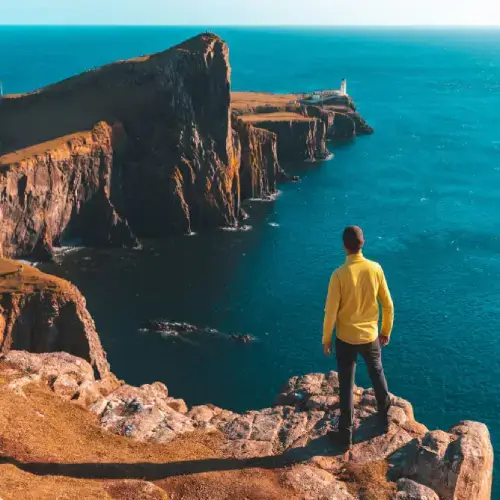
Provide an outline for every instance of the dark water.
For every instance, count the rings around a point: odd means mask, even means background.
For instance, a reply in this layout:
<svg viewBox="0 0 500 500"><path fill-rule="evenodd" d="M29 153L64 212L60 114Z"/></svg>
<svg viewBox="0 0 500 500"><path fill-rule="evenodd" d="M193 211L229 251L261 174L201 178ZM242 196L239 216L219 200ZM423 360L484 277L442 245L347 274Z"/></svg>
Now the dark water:
<svg viewBox="0 0 500 500"><path fill-rule="evenodd" d="M321 355L321 328L324 297L331 270L344 261L338 235L346 224L357 223L365 229L367 255L383 264L397 309L393 339L384 360L391 391L413 402L417 417L431 428L447 428L462 418L487 422L496 447L500 446L500 362L500 242L499 238L500 140L500 31L467 31L241 30L224 28L217 31L230 43L234 88L283 92L337 86L343 76L363 115L376 130L375 135L335 149L336 159L322 164L289 166L304 176L301 183L282 186L282 193L275 203L251 203L251 232L222 232L147 242L143 251L86 251L69 256L57 271L82 289L115 372L135 385L162 379L174 395L183 397L191 404L209 402L239 410L269 405L283 381L295 374L332 369L335 363ZM9 92L25 91L111 60L163 49L198 30L185 28L69 28L46 29L0 28L0 76ZM260 340L250 345L221 340L198 339L192 344L137 332L142 320L162 317L213 327L226 332L252 333ZM363 365L356 382L368 385Z"/></svg>

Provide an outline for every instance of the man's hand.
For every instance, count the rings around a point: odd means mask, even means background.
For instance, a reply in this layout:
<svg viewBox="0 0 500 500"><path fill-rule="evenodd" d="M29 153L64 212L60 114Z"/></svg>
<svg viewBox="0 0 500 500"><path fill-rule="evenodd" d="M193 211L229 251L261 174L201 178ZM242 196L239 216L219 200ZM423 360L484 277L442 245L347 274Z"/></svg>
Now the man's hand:
<svg viewBox="0 0 500 500"><path fill-rule="evenodd" d="M390 337L383 335L379 335L379 340L381 347L387 346L389 344L390 338Z"/></svg>
<svg viewBox="0 0 500 500"><path fill-rule="evenodd" d="M324 354L327 356L331 356L332 352L332 344L331 342L327 344L324 344L323 346L324 350Z"/></svg>

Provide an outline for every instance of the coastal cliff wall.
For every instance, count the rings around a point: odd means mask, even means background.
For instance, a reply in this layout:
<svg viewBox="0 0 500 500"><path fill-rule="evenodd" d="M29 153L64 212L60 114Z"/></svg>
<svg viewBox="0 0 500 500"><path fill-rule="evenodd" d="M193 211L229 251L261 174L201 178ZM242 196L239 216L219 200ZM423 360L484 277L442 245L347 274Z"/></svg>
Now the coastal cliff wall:
<svg viewBox="0 0 500 500"><path fill-rule="evenodd" d="M87 244L126 244L133 245L138 244L128 225L117 213L110 199L110 182L113 160L112 129L103 122L95 126L91 132L72 135L46 145L43 152L30 148L21 153L4 156L9 163L0 167L0 248L5 255L32 255L41 260L50 257L52 242L58 240L68 227Z"/></svg>
<svg viewBox="0 0 500 500"><path fill-rule="evenodd" d="M273 120L271 116L267 117L264 113L255 125L276 134L277 138L277 147L278 157L281 161L302 160L314 160L321 149L322 141L324 144L324 132L322 124L314 119L308 120L291 118L288 120ZM319 143L320 147L317 150Z"/></svg>
<svg viewBox="0 0 500 500"><path fill-rule="evenodd" d="M218 225L233 225L239 214L239 158L235 149L230 117L230 70L227 45L215 35L205 34L187 41L165 52L109 65L77 76L27 95L4 98L1 103L0 124L0 194L2 201L0 248L4 255L18 257L31 254L39 242L50 253L50 243L59 241L68 228L77 235L95 243L136 245L135 236L158 236ZM89 229L85 218L101 221L99 230Z"/></svg>
<svg viewBox="0 0 500 500"><path fill-rule="evenodd" d="M35 353L63 351L87 360L95 370L100 379L114 378L111 374L105 351L102 347L99 336L96 331L94 322L87 309L85 299L75 286L66 281L40 272L36 268L5 259L0 259L0 352L5 354L12 350L24 350Z"/></svg>
<svg viewBox="0 0 500 500"><path fill-rule="evenodd" d="M278 142L276 134L267 130L243 122L236 117L233 117L232 124L241 145L240 174L240 191L242 200L252 198L266 198L277 192L277 181L283 176L283 172L278 161Z"/></svg>

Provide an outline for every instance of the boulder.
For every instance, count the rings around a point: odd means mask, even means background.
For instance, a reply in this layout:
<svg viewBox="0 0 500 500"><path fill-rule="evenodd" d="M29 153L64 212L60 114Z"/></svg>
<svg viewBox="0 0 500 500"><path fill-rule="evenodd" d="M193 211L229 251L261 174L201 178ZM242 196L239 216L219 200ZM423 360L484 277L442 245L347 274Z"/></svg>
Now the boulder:
<svg viewBox="0 0 500 500"><path fill-rule="evenodd" d="M407 478L403 478L397 481L397 492L395 496L394 495L394 500L439 500L438 495L431 489L425 486Z"/></svg>
<svg viewBox="0 0 500 500"><path fill-rule="evenodd" d="M350 494L345 485L345 484L335 479L333 475L326 471L318 468L306 465L296 465L286 472L284 476L285 482L302 495L305 500L323 500L327 499L344 500L355 500L355 497Z"/></svg>
<svg viewBox="0 0 500 500"><path fill-rule="evenodd" d="M423 439L414 439L395 453L390 458L390 476L394 479L401 477L408 477L422 484L431 488L444 500L485 500L491 498L491 492L493 461L493 451L488 430L485 425L477 422L464 421L451 428L448 433L441 431L433 431L426 434Z"/></svg>

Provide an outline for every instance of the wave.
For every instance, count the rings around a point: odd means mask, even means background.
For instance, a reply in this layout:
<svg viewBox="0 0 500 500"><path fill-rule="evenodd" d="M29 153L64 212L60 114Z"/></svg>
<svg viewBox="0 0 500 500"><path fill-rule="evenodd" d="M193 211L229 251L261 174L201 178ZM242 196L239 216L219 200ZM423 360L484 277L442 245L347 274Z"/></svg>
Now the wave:
<svg viewBox="0 0 500 500"><path fill-rule="evenodd" d="M54 257L63 257L70 254L81 251L82 250L86 248L83 246L62 246L60 247L53 247L53 251Z"/></svg>
<svg viewBox="0 0 500 500"><path fill-rule="evenodd" d="M307 163L315 163L320 162L329 161L334 158L334 154L330 152L323 158L316 158L303 160Z"/></svg>
<svg viewBox="0 0 500 500"><path fill-rule="evenodd" d="M276 200L282 193L282 191L278 190L276 192L262 198L249 198L248 201L253 202L272 202Z"/></svg>
<svg viewBox="0 0 500 500"><path fill-rule="evenodd" d="M243 225L241 226L229 226L221 227L220 229L223 231L230 232L234 232L243 231L243 232L252 230L253 228L252 226L248 225Z"/></svg>

